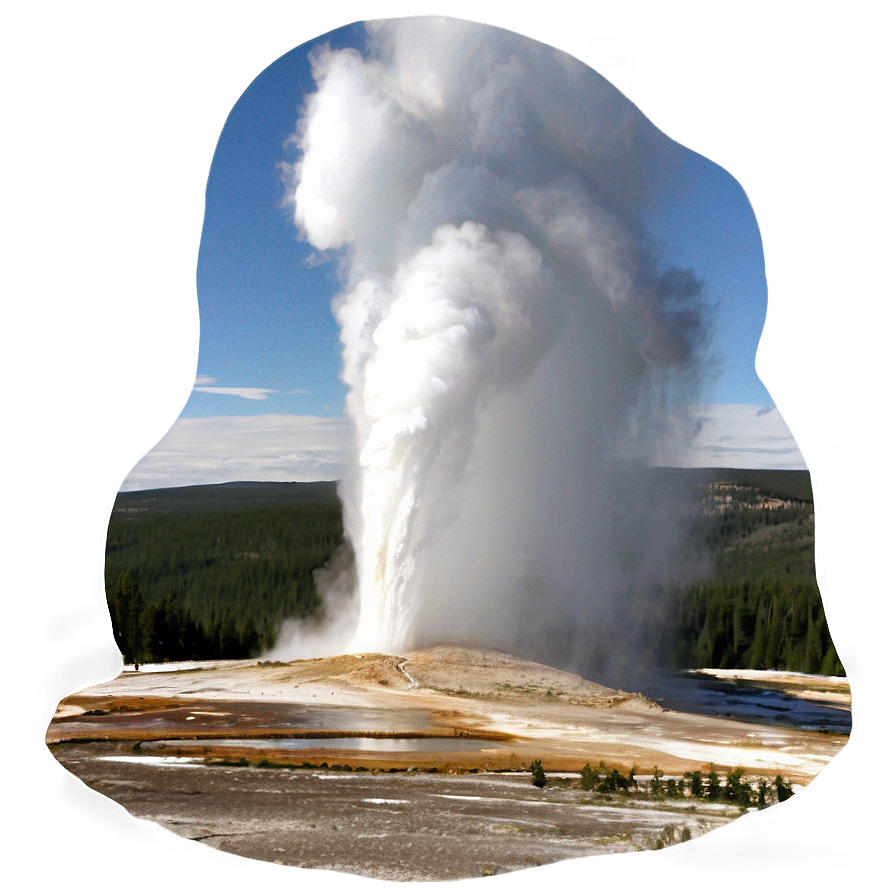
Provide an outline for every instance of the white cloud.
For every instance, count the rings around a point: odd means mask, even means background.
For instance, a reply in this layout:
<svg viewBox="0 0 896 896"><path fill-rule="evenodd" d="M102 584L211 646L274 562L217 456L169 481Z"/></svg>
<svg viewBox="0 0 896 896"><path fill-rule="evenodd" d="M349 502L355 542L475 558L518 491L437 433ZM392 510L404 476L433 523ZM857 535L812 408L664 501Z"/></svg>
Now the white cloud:
<svg viewBox="0 0 896 896"><path fill-rule="evenodd" d="M276 414L272 415L179 418L164 438L133 469L121 487L125 491L231 481L307 481L336 480L344 476L352 451L352 429L347 419ZM683 448L653 459L657 464L688 467L727 467L757 469L803 469L806 464L778 410L751 405L707 405L693 408L691 419L700 426L691 448ZM682 431L681 445L686 442Z"/></svg>
<svg viewBox="0 0 896 896"><path fill-rule="evenodd" d="M262 415L243 417L179 418L167 434L133 469L121 487L125 491L231 481L314 481L339 479L343 475L351 445L351 428L344 418L326 418L292 415Z"/></svg>
<svg viewBox="0 0 896 896"><path fill-rule="evenodd" d="M199 386L208 386L212 385L216 382L216 378L211 376L203 375L197 375L194 385L194 387Z"/></svg>
<svg viewBox="0 0 896 896"><path fill-rule="evenodd" d="M241 397L246 399L255 400L266 400L270 394L275 393L276 390L267 388L245 387L225 387L205 386L195 385L193 391ZM197 383L202 379L210 379L214 382L213 378L202 377L197 379Z"/></svg>
<svg viewBox="0 0 896 896"><path fill-rule="evenodd" d="M806 464L793 437L777 408L737 404L714 404L691 408L690 422L697 425L696 436L688 447L683 426L679 441L681 447L654 461L663 465L690 467L726 467L748 469L806 469Z"/></svg>

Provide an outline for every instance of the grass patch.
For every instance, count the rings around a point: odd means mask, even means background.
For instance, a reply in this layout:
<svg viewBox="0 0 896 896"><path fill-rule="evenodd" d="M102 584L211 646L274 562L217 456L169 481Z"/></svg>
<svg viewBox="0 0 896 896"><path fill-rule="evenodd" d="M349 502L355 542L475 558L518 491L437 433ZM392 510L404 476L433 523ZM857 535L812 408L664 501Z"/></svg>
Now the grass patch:
<svg viewBox="0 0 896 896"><path fill-rule="evenodd" d="M437 692L451 696L468 697L480 697L484 696L482 693L468 691L464 688L455 689L447 688L431 687L430 689Z"/></svg>
<svg viewBox="0 0 896 896"><path fill-rule="evenodd" d="M498 686L498 691L507 694L526 696L537 696L549 699L558 699L565 693L561 691L555 691L551 688L545 688L534 685L521 685L503 684Z"/></svg>
<svg viewBox="0 0 896 896"><path fill-rule="evenodd" d="M206 765L228 767L249 767L250 763L248 759L244 757L237 758L208 758L204 760Z"/></svg>

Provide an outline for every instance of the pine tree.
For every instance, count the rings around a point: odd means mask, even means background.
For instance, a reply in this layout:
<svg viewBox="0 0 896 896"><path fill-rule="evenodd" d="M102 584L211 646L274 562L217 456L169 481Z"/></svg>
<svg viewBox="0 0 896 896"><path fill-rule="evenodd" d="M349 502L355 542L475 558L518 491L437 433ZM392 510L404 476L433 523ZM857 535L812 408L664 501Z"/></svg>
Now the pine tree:
<svg viewBox="0 0 896 896"><path fill-rule="evenodd" d="M793 788L791 784L779 774L774 780L773 785L775 789L777 800L779 803L788 800L793 794Z"/></svg>
<svg viewBox="0 0 896 896"><path fill-rule="evenodd" d="M804 659L801 671L808 673L818 673L822 666L822 662L820 638L820 627L810 618L806 636Z"/></svg>
<svg viewBox="0 0 896 896"><path fill-rule="evenodd" d="M768 668L765 664L765 656L767 648L767 611L764 605L760 605L759 609L757 613L756 624L754 637L747 664L747 668L762 669Z"/></svg>
<svg viewBox="0 0 896 896"><path fill-rule="evenodd" d="M584 790L595 790L596 777L595 774L591 768L590 763L586 763L581 772L581 788Z"/></svg>
<svg viewBox="0 0 896 896"><path fill-rule="evenodd" d="M704 787L701 773L698 771L694 771L684 777L689 780L689 787L691 795L696 798L702 798L704 795Z"/></svg>
<svg viewBox="0 0 896 896"><path fill-rule="evenodd" d="M781 657L779 652L781 647L782 637L782 626L778 600L775 597L772 602L770 613L770 620L767 641L766 651L764 659L764 668L769 669L779 668Z"/></svg>
<svg viewBox="0 0 896 896"><path fill-rule="evenodd" d="M142 595L136 583L126 571L119 575L112 597L108 602L115 640L121 652L125 664L137 664L144 660L144 603Z"/></svg>

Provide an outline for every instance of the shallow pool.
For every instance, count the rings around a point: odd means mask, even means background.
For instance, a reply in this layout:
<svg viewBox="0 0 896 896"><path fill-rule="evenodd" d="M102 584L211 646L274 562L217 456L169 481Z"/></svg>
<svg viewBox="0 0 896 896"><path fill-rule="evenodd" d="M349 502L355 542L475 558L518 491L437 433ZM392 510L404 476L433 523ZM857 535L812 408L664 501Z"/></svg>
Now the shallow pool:
<svg viewBox="0 0 896 896"><path fill-rule="evenodd" d="M317 751L334 750L358 752L407 753L465 751L479 751L500 746L500 742L481 738L436 736L432 737L376 737L266 738L247 739L237 738L184 739L160 741L155 743L171 748L182 746L205 746L217 748L235 748L259 750Z"/></svg>

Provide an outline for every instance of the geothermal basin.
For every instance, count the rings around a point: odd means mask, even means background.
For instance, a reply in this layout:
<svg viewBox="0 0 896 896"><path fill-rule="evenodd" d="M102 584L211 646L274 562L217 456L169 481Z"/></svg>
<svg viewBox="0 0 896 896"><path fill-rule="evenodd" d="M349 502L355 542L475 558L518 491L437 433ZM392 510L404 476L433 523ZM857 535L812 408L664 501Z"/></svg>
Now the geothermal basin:
<svg viewBox="0 0 896 896"><path fill-rule="evenodd" d="M645 696L617 691L549 667L490 652L440 646L396 656L366 654L279 663L232 661L143 667L63 700L49 728L46 740L57 759L87 785L124 805L133 815L155 821L184 836L241 855L298 866L324 868L392 880L447 880L503 872L573 857L672 845L732 821L743 812L736 806L683 799L651 800L644 794L655 771L667 778L695 771L724 773L739 766L752 781L783 776L798 789L808 783L846 742L847 735L666 710ZM578 776L586 762L596 769L600 763L636 774L641 794L615 799L580 790ZM811 693L849 705L846 681L813 678ZM528 768L538 758L549 776L546 789L533 788Z"/></svg>

